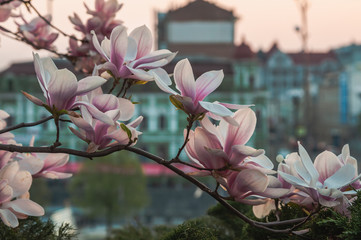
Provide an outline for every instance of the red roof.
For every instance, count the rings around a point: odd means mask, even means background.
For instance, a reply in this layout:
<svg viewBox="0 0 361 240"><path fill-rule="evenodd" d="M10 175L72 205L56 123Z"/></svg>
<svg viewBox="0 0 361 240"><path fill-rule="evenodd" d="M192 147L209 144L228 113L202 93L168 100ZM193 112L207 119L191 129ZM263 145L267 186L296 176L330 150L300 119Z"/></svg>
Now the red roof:
<svg viewBox="0 0 361 240"><path fill-rule="evenodd" d="M336 61L337 60L335 55L333 51L329 51L329 52L324 53L316 52L311 52L306 54L308 55L304 55L302 52L298 53L288 53L288 55L292 60L295 63L293 64L302 65L316 65L320 64L325 61L328 60Z"/></svg>
<svg viewBox="0 0 361 240"><path fill-rule="evenodd" d="M250 59L255 57L255 54L250 47L250 46L243 41L242 42L239 46L238 45L235 49L234 56L235 59Z"/></svg>
<svg viewBox="0 0 361 240"><path fill-rule="evenodd" d="M168 20L180 21L205 20L210 21L214 21L225 20L234 21L236 18L233 13L233 11L229 11L219 7L214 4L207 1L201 0L195 0L180 8L174 10L170 10L167 15Z"/></svg>
<svg viewBox="0 0 361 240"><path fill-rule="evenodd" d="M154 163L141 163L142 170L145 176L172 176L177 175L177 174L162 165ZM71 162L60 168L59 169L60 172L73 173L78 173L81 169L83 165L83 163L77 162ZM175 166L181 170L186 173L195 171L195 169L185 165L179 164L174 164L174 167ZM109 169L105 167L101 169L100 170L109 170ZM120 171L119 174L125 173Z"/></svg>

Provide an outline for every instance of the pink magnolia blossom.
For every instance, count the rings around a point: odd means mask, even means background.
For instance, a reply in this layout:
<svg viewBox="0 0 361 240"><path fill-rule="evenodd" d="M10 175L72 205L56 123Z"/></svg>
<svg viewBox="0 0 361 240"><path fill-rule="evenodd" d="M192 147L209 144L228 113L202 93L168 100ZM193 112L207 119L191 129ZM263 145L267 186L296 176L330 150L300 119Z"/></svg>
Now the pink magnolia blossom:
<svg viewBox="0 0 361 240"><path fill-rule="evenodd" d="M7 152L9 151L0 150L0 169L6 165L12 158L15 154L16 153ZM3 144L12 144L16 145L17 144L15 140L14 141L14 136L13 134L9 132L5 132L5 133L0 134L0 143ZM11 116L8 113L3 110L0 110L0 130L4 129L7 125L6 121L4 120Z"/></svg>
<svg viewBox="0 0 361 240"><path fill-rule="evenodd" d="M40 59L38 54L34 54L34 61L35 69L40 86L46 99L46 103L36 97L24 92L23 93L28 99L39 106L43 106L54 115L60 115L69 111L78 106L85 106L94 117L109 124L113 124L113 121L107 116L91 104L87 102L78 100L78 97L86 94L106 82L106 80L98 76L90 76L82 79L78 82L75 75L67 69L62 69L58 70L51 58Z"/></svg>
<svg viewBox="0 0 361 240"><path fill-rule="evenodd" d="M166 72L161 68L172 60L176 54L165 49L151 52L153 41L150 30L145 26L138 27L131 32L129 36L125 27L120 25L114 28L110 36L110 40L106 37L100 44L96 35L93 31L93 42L94 46L101 56L105 59L106 63L99 66L104 70L108 70L117 78L127 78L145 81L155 81L158 85L162 84L171 84L170 80ZM164 81L161 83L158 81Z"/></svg>
<svg viewBox="0 0 361 240"><path fill-rule="evenodd" d="M324 206L330 207L334 207L348 201L346 195L351 194L355 194L355 191L347 191L343 190L346 186L350 185L361 177L361 175L355 177L355 169L354 165L348 163L342 166L338 157L331 152L325 151L317 156L313 164L308 154L301 144L299 144L299 155L295 154L290 155L286 158L290 158L286 164L282 164L282 169L278 171L279 175L287 182L293 185L301 191L309 195L309 198L313 200L314 203L318 203Z"/></svg>
<svg viewBox="0 0 361 240"><path fill-rule="evenodd" d="M268 185L269 181L266 174L256 169L244 169L239 172L233 171L231 174L227 176L226 180L226 184L224 184L230 196L234 197L235 201L242 202L248 204L256 205L261 203L265 203L263 199L249 199L249 197L258 193L265 191Z"/></svg>
<svg viewBox="0 0 361 240"><path fill-rule="evenodd" d="M75 68L82 71L87 73L91 73L93 69L95 64L97 65L101 63L102 58L97 52L93 45L92 41L91 30L94 30L97 36L98 41L102 41L105 37L109 37L111 33L114 28L122 23L122 21L114 19L116 14L122 6L122 4L118 4L117 0L111 0L107 1L101 0L95 0L95 10L91 10L84 2L87 12L91 16L84 24L78 15L74 12L74 16L68 18L74 26L75 30L79 31L83 34L82 39L85 41L80 42L73 38L69 38L69 50L70 54L74 57L75 61Z"/></svg>
<svg viewBox="0 0 361 240"><path fill-rule="evenodd" d="M115 17L116 13L120 10L123 5L124 4L118 4L118 1L116 0L109 0L105 2L104 0L96 0L95 3L95 10L90 10L90 8L85 4L84 4L87 10L87 13L93 15L93 16L97 16L104 19L110 19Z"/></svg>
<svg viewBox="0 0 361 240"><path fill-rule="evenodd" d="M341 154L338 157L339 160L341 164L340 167L345 165L347 164L351 164L354 168L355 170L353 179L356 179L358 176L358 164L356 159L350 155L349 145L347 144L343 146ZM350 185L355 189L361 189L361 182L360 180L356 180Z"/></svg>
<svg viewBox="0 0 361 240"><path fill-rule="evenodd" d="M7 4L1 5L0 6L0 22L5 22L12 14L12 10L16 8L21 5L21 1L13 1ZM4 0L0 0L0 4L2 2L4 2Z"/></svg>
<svg viewBox="0 0 361 240"><path fill-rule="evenodd" d="M61 169L66 165L69 160L69 154L55 153L25 153L27 154L18 155L17 157L20 168L20 170L28 171L34 178L40 177L52 179L61 179L68 178L73 175L69 173L64 173ZM30 146L33 146L34 142L34 136L30 142Z"/></svg>
<svg viewBox="0 0 361 240"><path fill-rule="evenodd" d="M176 64L174 71L174 79L176 86L180 93L173 91L168 85L169 80L158 81L158 86L164 91L172 94L175 100L179 102L181 106L176 106L186 112L186 113L195 115L208 112L212 113L211 118L215 115L223 118L233 123L234 123L231 117L234 113L227 108L236 109L244 107L239 105L231 104L225 104L217 102L208 102L202 101L222 83L224 75L222 70L214 71L210 71L203 74L195 80L194 78L193 71L188 59L183 59Z"/></svg>
<svg viewBox="0 0 361 240"><path fill-rule="evenodd" d="M17 161L13 161L5 166L0 171L0 217L5 225L12 227L17 227L19 223L17 218L22 219L28 216L40 216L44 215L44 210L41 206L34 202L29 199L29 194L28 192L32 183L32 179L31 174L27 171L20 170L19 165Z"/></svg>
<svg viewBox="0 0 361 240"><path fill-rule="evenodd" d="M33 46L37 49L54 49L53 45L52 47L53 42L57 39L58 35L58 33L51 33L50 31L50 27L42 18L38 17L35 18L31 21L29 23L22 17L24 24L19 24L18 22L20 32L24 37L26 40L33 44ZM51 15L44 16L50 23L51 19Z"/></svg>
<svg viewBox="0 0 361 240"><path fill-rule="evenodd" d="M119 120L120 121L126 121L130 120L133 116L135 108L133 103L129 99L119 98L111 94L103 94L101 87L95 89L87 94L80 97L82 101L88 102L94 106L100 111L104 113L113 111L111 118L115 121ZM86 108L82 108L82 115L84 111L88 111Z"/></svg>
<svg viewBox="0 0 361 240"><path fill-rule="evenodd" d="M120 124L116 121L128 121L133 117L134 111L134 104L127 99L119 98L111 94L103 94L102 88L97 88L86 95L82 96L82 100L89 102L95 106L100 111L107 115L114 122L113 126L94 119L85 107L81 107L82 118L78 118L72 117L71 119L75 125L79 127L82 130L80 132L71 127L71 131L83 140L89 143L89 147L87 151L91 152L108 147L112 140L116 140L122 144L126 144L129 142L129 138L124 129L118 130ZM141 121L136 121L137 124L133 125L134 124L129 125L129 129L133 136L132 140L135 140L139 134L135 129ZM119 136L114 136L113 133L119 133ZM120 136L126 137L120 141Z"/></svg>
<svg viewBox="0 0 361 240"><path fill-rule="evenodd" d="M143 117L139 117L132 122L126 125L122 124L118 122L114 125L109 125L100 121L93 119L90 115L86 116L83 115L83 118L70 117L72 122L81 130L79 131L71 127L70 126L70 130L77 136L81 139L89 144L88 147L87 152L92 152L106 148L118 144L123 145L127 145L131 140L132 142L131 146L135 144L137 139L141 132L137 131L136 128L142 121ZM112 114L115 116L114 111L110 111L105 114L111 116ZM112 119L118 118L116 116ZM115 140L115 142L112 141Z"/></svg>
<svg viewBox="0 0 361 240"><path fill-rule="evenodd" d="M264 150L258 150L245 145L251 137L255 128L256 122L256 117L254 112L249 108L246 108L237 110L232 119L237 123L237 126L233 125L222 119L217 127L212 124L207 117L201 121L202 127L198 127L193 131L190 132L189 141L187 144L185 149L186 153L191 160L202 167L215 170L224 168L231 169L256 169L262 172L268 173L272 173L273 164L264 154Z"/></svg>

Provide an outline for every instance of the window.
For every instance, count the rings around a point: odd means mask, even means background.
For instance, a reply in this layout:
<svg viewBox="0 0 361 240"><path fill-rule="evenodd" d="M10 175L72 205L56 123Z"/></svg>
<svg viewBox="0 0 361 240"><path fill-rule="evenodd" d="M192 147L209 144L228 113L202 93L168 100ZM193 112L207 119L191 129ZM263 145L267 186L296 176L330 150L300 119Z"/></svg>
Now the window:
<svg viewBox="0 0 361 240"><path fill-rule="evenodd" d="M167 128L167 120L165 116L164 115L160 115L158 121L160 131L161 130L166 130Z"/></svg>

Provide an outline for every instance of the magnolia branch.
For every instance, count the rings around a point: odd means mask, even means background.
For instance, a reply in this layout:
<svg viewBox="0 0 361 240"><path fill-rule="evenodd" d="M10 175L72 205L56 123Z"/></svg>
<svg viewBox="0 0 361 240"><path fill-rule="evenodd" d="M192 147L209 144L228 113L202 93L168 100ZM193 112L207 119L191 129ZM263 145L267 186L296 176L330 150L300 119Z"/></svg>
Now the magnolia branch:
<svg viewBox="0 0 361 240"><path fill-rule="evenodd" d="M266 230L275 233L292 233L295 227L280 230L276 229L269 228L269 226L275 226L293 224L300 223L304 224L306 218L301 218L275 222L271 223L264 223L255 221L250 219L232 206L220 196L217 192L213 191L205 185L196 179L174 166L169 162L160 157L139 148L121 145L117 145L100 151L90 153L73 149L56 147L51 146L47 147L35 147L23 146L0 144L0 150L3 150L11 152L28 153L28 152L41 153L64 153L87 158L92 159L98 157L102 157L118 151L125 150L132 152L145 157L158 163L166 167L189 181L212 197L216 200L226 208L232 212L244 221L252 226Z"/></svg>
<svg viewBox="0 0 361 240"><path fill-rule="evenodd" d="M29 123L22 123L12 126L5 128L1 130L0 129L0 134L11 131L21 128L27 127L31 127L42 124L52 119L53 117L54 116L50 116L48 117L35 122Z"/></svg>
<svg viewBox="0 0 361 240"><path fill-rule="evenodd" d="M6 0L1 2L0 1L0 6L3 5L16 1L14 0ZM21 2L26 3L30 3L31 0L24 0Z"/></svg>
<svg viewBox="0 0 361 240"><path fill-rule="evenodd" d="M18 33L13 32L10 30L2 26L0 26L0 30L10 35L6 35L4 36L9 37L15 40L23 42L31 46L35 49L43 49L55 54L59 56L60 57L64 57L70 60L71 60L71 56L70 56L66 54L58 53L56 50L48 48L43 48L38 46L32 42L30 41L26 38Z"/></svg>
<svg viewBox="0 0 361 240"><path fill-rule="evenodd" d="M31 2L32 1L23 1L23 3L24 3L32 9L33 9L38 16L51 27L63 35L63 36L71 38L78 41L84 41L78 39L74 36L68 34L63 31L54 25L39 12Z"/></svg>
<svg viewBox="0 0 361 240"><path fill-rule="evenodd" d="M185 147L189 140L189 135L194 122L196 121L196 117L193 115L189 115L188 119L187 117L188 123L188 124L186 128L186 134L183 145L179 148L178 152L175 158L174 158L169 162L173 163L176 162L180 162L179 157L181 153Z"/></svg>

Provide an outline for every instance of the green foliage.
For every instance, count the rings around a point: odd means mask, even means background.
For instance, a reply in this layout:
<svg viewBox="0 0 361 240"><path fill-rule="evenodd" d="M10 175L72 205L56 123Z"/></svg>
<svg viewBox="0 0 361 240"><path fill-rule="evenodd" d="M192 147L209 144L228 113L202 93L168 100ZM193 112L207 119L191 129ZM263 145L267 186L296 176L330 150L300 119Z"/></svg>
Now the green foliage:
<svg viewBox="0 0 361 240"><path fill-rule="evenodd" d="M136 226L127 226L121 229L113 230L111 234L107 239L108 240L130 240L134 239L141 240L158 240L163 238L168 232L174 228L174 227L167 226L161 225L163 226L158 226L153 228L149 228L142 226L134 227Z"/></svg>
<svg viewBox="0 0 361 240"><path fill-rule="evenodd" d="M345 226L344 233L340 235L340 237L347 240L356 239L361 239L361 191L357 191L357 198L349 209L351 212L351 218L348 224L343 226Z"/></svg>
<svg viewBox="0 0 361 240"><path fill-rule="evenodd" d="M162 226L157 228L163 228L163 231L157 231L156 228L134 227L128 227L121 230L117 230L110 240L116 239L125 240L137 239L142 240L191 240L195 239L200 240L240 240L244 239L255 240L263 239L274 240L297 240L306 239L329 240L348 240L361 239L361 192L357 192L357 198L349 209L351 213L350 218L341 214L330 208L322 208L319 213L312 216L309 221L294 229L294 231L305 229L309 229L309 232L299 236L292 234L286 234L274 233L251 226L245 223L239 218L219 204L209 209L207 214L208 216L187 221L176 227ZM306 217L307 213L303 208L293 203L282 205L277 212L273 211L266 218L260 219L256 219L251 211L253 207L236 202L228 202L234 207L248 217L255 220L263 222L269 222L279 220L285 220ZM295 224L277 226L271 227L274 229L283 229L292 228Z"/></svg>
<svg viewBox="0 0 361 240"><path fill-rule="evenodd" d="M237 217L231 212L223 206L219 204L215 205L217 206L212 207L208 210L207 214L216 218L219 219L226 228L229 233L229 238L227 239L240 239L242 238L240 237L245 235L245 228L247 224L244 223L244 221ZM248 216L249 217L253 217L252 208L251 206L239 203L240 202L235 202L229 201L230 206L231 205L239 211Z"/></svg>
<svg viewBox="0 0 361 240"><path fill-rule="evenodd" d="M311 230L309 235L313 238L316 238L321 240L334 239L339 239L339 237L345 230L345 228L348 224L349 219L346 217L330 209L323 209L310 223L306 224L309 225Z"/></svg>
<svg viewBox="0 0 361 240"><path fill-rule="evenodd" d="M0 226L0 239L5 240L66 240L70 240L77 239L74 229L67 224L61 225L58 231L53 223L49 220L46 222L41 221L40 218L32 217L27 218L29 219L19 220L19 226L16 228L11 228L1 223Z"/></svg>
<svg viewBox="0 0 361 240"><path fill-rule="evenodd" d="M105 217L108 227L111 227L113 221L116 217L120 217L128 216L135 213L135 211L147 203L146 180L142 172L141 166L138 160L129 153L125 152L119 152L108 156L91 161L86 161L80 173L74 176L70 184L71 199L75 205L86 209L90 216Z"/></svg>
<svg viewBox="0 0 361 240"><path fill-rule="evenodd" d="M226 236L226 232L220 221L218 219L211 217L208 216L201 218L184 222L184 223L178 226L172 231L166 235L162 240L188 240L192 239L203 240L223 240L230 239Z"/></svg>

